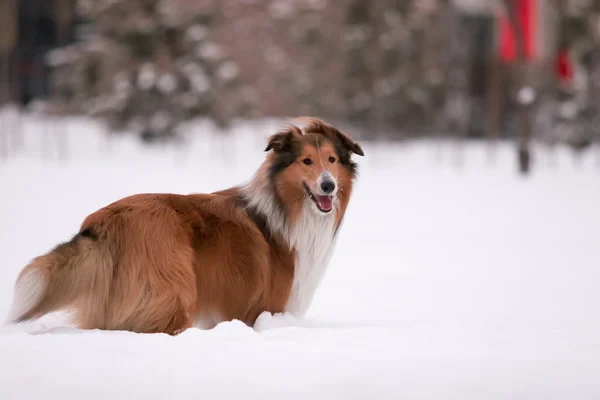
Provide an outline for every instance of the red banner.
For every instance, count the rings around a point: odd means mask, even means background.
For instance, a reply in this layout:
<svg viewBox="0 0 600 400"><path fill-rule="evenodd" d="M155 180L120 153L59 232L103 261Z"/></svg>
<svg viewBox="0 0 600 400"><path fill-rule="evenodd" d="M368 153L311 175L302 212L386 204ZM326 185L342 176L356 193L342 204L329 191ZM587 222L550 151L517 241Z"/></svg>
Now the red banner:
<svg viewBox="0 0 600 400"><path fill-rule="evenodd" d="M537 12L536 7L536 0L515 0L517 7L518 20L523 32L524 45L526 58L531 59L535 57L536 53ZM510 62L514 61L516 57L516 49L515 36L509 16L503 13L499 18L500 39L499 47L500 57L503 61Z"/></svg>

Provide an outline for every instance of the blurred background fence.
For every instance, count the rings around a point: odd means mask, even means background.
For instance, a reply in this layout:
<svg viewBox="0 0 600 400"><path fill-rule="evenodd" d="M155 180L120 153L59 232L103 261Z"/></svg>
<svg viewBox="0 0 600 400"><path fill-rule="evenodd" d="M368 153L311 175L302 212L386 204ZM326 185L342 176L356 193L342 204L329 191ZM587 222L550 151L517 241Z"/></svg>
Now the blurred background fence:
<svg viewBox="0 0 600 400"><path fill-rule="evenodd" d="M576 153L592 149L600 139L600 0L131 0L0 0L0 104L3 108L0 152L5 156L19 146L19 116L30 111L57 117L90 116L104 123L109 133L132 134L149 143L178 139L182 124L196 118L208 118L225 132L232 121L270 117L314 115L341 125L352 125L352 132L363 140L402 140L425 138L461 140L514 140L518 170L525 174L530 170L532 142L569 145Z"/></svg>

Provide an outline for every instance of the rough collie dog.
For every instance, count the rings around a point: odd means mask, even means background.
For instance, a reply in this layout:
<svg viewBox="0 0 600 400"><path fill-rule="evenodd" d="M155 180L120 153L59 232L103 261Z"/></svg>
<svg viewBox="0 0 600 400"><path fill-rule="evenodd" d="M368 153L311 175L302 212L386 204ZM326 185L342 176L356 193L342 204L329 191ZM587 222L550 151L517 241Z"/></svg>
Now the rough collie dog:
<svg viewBox="0 0 600 400"><path fill-rule="evenodd" d="M290 126L269 137L266 159L249 183L209 194L139 194L121 199L89 215L71 240L36 258L22 270L16 281L10 322L19 322L32 319L60 309L71 309L78 328L176 334L193 325L208 330L222 321L238 319L253 327L258 315L265 311L273 313L289 312L300 317L306 312L326 269L351 195L357 167L351 159L352 153L364 155L360 146L331 125L316 119L308 119L305 127Z"/></svg>

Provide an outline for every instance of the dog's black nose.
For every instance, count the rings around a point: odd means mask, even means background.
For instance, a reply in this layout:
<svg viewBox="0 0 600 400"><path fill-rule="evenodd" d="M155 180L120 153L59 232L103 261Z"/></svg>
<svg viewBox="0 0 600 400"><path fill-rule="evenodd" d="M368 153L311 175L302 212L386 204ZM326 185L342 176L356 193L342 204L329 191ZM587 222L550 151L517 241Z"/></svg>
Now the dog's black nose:
<svg viewBox="0 0 600 400"><path fill-rule="evenodd" d="M335 183L333 181L329 180L326 180L321 183L321 188L323 191L324 192L328 194L334 191L335 187Z"/></svg>

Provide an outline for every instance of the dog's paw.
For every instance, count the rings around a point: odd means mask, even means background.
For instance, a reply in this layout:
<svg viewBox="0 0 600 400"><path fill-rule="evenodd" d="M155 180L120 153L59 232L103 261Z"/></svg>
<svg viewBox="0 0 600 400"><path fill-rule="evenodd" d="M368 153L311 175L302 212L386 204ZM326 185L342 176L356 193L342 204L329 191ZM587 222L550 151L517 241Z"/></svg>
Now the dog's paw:
<svg viewBox="0 0 600 400"><path fill-rule="evenodd" d="M266 311L259 315L254 325L254 329L257 331L261 331L269 329L298 326L299 324L299 319L295 316L289 312L272 314Z"/></svg>

